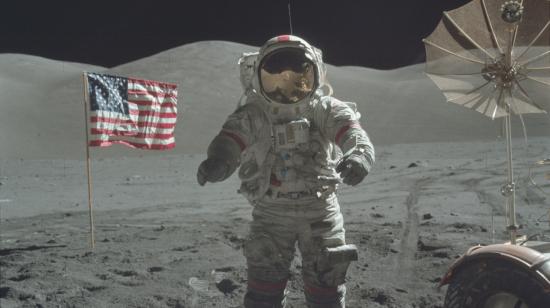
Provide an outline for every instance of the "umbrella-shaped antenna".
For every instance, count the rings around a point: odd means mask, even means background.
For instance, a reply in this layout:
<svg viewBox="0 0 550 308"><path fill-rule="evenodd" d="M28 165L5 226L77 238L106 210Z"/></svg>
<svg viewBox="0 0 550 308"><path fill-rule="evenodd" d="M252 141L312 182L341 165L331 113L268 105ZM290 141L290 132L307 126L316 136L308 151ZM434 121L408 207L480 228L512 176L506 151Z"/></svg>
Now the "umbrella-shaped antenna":
<svg viewBox="0 0 550 308"><path fill-rule="evenodd" d="M522 114L531 113L546 113L550 106L548 95L550 91L550 2L537 0L474 0L469 3L452 11L446 12L434 32L424 40L427 58L426 65L426 73L442 91L448 101L477 111L493 119L504 116L507 139L508 180L500 192L507 198L508 227L512 244L516 242L515 189L512 160L511 114L519 115L523 123ZM544 101L537 103L532 97L544 97Z"/></svg>

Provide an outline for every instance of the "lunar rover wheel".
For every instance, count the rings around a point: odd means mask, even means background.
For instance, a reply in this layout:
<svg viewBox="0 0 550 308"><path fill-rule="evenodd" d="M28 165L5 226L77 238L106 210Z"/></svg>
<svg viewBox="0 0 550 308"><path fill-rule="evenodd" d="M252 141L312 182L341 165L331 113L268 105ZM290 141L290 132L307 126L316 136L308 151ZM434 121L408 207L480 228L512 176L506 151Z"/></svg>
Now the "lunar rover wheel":
<svg viewBox="0 0 550 308"><path fill-rule="evenodd" d="M544 286L533 274L509 262L491 258L489 259L479 260L463 267L455 274L448 287L445 299L445 308L546 308L550 307L550 293L548 293L548 286Z"/></svg>

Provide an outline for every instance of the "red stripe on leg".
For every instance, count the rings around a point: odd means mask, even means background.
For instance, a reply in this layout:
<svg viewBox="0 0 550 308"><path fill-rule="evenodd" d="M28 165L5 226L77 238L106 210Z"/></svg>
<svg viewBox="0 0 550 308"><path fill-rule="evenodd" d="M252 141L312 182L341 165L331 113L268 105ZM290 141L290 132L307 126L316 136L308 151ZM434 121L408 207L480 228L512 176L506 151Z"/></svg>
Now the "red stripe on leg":
<svg viewBox="0 0 550 308"><path fill-rule="evenodd" d="M304 284L304 291L311 295L316 296L333 296L337 295L337 293L338 287L323 287L313 286L308 284Z"/></svg>

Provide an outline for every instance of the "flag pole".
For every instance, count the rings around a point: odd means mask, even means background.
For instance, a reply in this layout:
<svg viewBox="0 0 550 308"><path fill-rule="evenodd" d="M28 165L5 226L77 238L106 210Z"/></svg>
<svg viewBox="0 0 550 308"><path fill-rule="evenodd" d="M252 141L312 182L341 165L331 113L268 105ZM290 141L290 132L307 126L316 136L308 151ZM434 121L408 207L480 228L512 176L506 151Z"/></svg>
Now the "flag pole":
<svg viewBox="0 0 550 308"><path fill-rule="evenodd" d="M91 164L90 160L89 147L88 115L88 104L89 106L88 97L88 85L86 76L86 72L83 72L83 82L84 104L85 124L86 146L86 160L87 174L88 196L89 219L90 227L90 246L92 250L95 248L94 221L93 217L92 194Z"/></svg>

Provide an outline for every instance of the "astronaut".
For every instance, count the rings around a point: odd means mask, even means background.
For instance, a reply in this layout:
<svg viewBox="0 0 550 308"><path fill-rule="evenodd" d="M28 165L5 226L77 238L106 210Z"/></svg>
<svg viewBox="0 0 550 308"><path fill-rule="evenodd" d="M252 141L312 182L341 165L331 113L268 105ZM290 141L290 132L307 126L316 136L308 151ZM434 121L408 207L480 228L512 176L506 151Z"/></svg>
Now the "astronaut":
<svg viewBox="0 0 550 308"><path fill-rule="evenodd" d="M286 302L286 287L290 274L290 267L297 245L302 257L302 274L305 296L308 307L345 307L345 276L350 262L357 259L357 247L345 243L345 231L336 193L338 184L358 185L369 172L374 162L374 148L366 132L362 129L354 103L343 102L331 96L332 89L325 79L326 69L322 61L322 52L301 38L291 35L280 35L269 40L255 53L244 54L240 61L241 79L245 92L243 103L228 117L221 130L208 147L207 158L198 168L197 179L200 185L225 180L240 167L238 173L241 183L239 192L245 196L253 207L249 236L243 248L247 263L248 284L244 302L244 307L284 307Z"/></svg>

